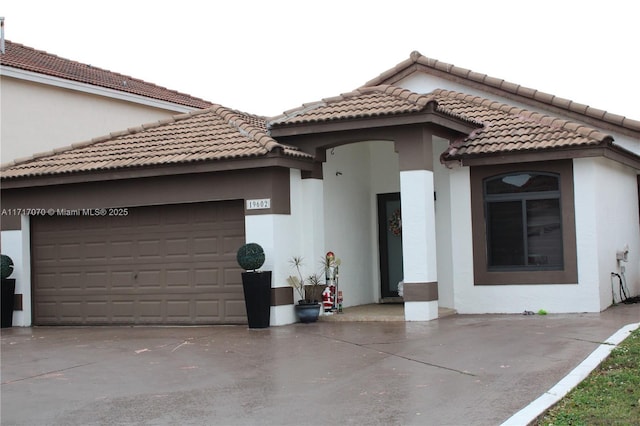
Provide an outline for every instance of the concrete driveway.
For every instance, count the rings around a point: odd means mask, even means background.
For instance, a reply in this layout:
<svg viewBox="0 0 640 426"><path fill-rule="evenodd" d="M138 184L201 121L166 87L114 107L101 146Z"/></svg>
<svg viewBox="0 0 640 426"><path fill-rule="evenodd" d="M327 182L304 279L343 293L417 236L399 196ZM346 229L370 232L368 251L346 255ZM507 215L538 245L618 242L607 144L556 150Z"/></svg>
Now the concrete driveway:
<svg viewBox="0 0 640 426"><path fill-rule="evenodd" d="M383 322L323 322L276 327L255 331L242 326L179 327L3 328L1 339L1 425L337 425L497 425L545 392L623 325L640 322L640 305L619 305L599 314L530 316L518 315L456 315L425 323Z"/></svg>

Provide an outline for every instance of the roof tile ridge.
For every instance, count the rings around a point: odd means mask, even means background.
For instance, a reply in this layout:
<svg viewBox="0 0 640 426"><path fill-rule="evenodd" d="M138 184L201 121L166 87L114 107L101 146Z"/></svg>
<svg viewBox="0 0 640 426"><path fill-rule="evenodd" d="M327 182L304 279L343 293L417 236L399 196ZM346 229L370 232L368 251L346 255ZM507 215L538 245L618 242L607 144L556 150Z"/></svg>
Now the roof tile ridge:
<svg viewBox="0 0 640 426"><path fill-rule="evenodd" d="M285 149L285 146L273 139L267 132L247 121L248 114L243 113L223 106L219 106L216 111L228 124L238 129L242 134L256 142L265 149L270 152L277 148Z"/></svg>
<svg viewBox="0 0 640 426"><path fill-rule="evenodd" d="M323 100L307 103L305 103L300 106L287 110L280 114L272 117L267 118L266 122L267 124L267 129L274 125L276 125L291 118L301 115L318 108L327 105Z"/></svg>
<svg viewBox="0 0 640 426"><path fill-rule="evenodd" d="M437 100L430 94L421 94L395 85L383 84L384 85L362 87L357 90L362 93L373 92L380 92L406 101L420 107L424 107L431 102L435 102L435 106L437 106Z"/></svg>
<svg viewBox="0 0 640 426"><path fill-rule="evenodd" d="M418 60L422 55L417 51L412 51L409 58L399 63L392 68L379 74L378 76L370 80L363 85L363 87L370 87L378 85L375 82L383 81L392 76L416 64Z"/></svg>

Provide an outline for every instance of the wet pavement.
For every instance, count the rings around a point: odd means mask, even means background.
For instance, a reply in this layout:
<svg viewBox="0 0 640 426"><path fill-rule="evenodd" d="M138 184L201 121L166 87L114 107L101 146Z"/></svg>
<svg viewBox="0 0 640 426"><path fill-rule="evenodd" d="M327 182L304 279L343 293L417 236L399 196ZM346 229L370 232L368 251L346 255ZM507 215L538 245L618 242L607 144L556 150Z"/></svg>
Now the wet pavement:
<svg viewBox="0 0 640 426"><path fill-rule="evenodd" d="M600 344L624 325L640 322L640 304L615 306L600 314L544 315L454 315L429 322L323 322L249 330L243 326L180 327L62 327L2 329L1 339L1 425L370 425L498 425L546 391L589 355Z"/></svg>

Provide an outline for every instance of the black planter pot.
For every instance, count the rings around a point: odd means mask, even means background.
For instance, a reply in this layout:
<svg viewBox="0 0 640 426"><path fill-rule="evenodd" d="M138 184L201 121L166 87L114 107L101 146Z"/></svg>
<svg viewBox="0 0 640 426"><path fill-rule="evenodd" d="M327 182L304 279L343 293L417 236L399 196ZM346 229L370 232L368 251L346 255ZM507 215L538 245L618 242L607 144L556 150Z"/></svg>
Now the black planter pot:
<svg viewBox="0 0 640 426"><path fill-rule="evenodd" d="M309 323L316 322L318 319L321 306L320 303L304 303L295 305L295 310L300 322L305 323Z"/></svg>
<svg viewBox="0 0 640 426"><path fill-rule="evenodd" d="M242 273L243 288L249 328L268 328L270 324L271 292L271 271L264 271L262 272L246 272Z"/></svg>
<svg viewBox="0 0 640 426"><path fill-rule="evenodd" d="M1 327L4 328L12 327L12 322L14 307L15 279L11 279L7 278L2 280L0 284L1 295Z"/></svg>

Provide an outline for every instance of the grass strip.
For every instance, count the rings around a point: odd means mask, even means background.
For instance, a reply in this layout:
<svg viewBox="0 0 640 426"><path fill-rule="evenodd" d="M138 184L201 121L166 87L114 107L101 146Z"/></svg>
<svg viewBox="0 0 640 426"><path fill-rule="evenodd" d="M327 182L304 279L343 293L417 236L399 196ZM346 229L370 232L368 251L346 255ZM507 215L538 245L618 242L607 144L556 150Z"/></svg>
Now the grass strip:
<svg viewBox="0 0 640 426"><path fill-rule="evenodd" d="M534 424L540 426L549 426L634 425L640 425L640 329L636 329L616 348L609 355L598 368L554 406L539 418Z"/></svg>

